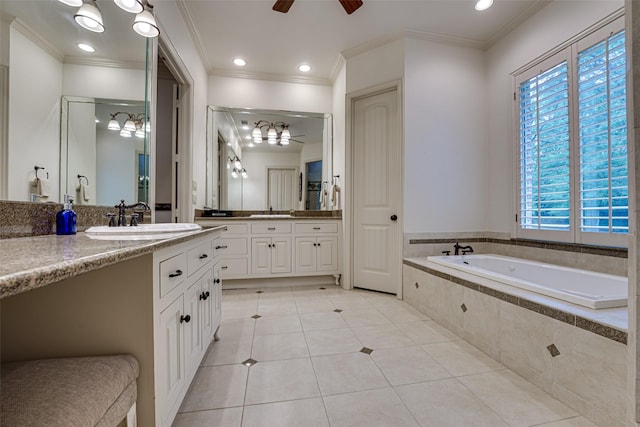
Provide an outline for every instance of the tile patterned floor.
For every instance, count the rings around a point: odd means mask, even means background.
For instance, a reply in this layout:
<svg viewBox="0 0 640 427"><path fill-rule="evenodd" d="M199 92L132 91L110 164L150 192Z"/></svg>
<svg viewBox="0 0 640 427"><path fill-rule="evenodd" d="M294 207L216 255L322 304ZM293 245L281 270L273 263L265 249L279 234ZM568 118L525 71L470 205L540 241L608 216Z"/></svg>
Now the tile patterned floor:
<svg viewBox="0 0 640 427"><path fill-rule="evenodd" d="M405 426L463 427L472 426L498 427L503 426L592 427L593 424L438 324L395 297L361 290L346 291L336 287L301 287L255 290L231 290L223 292L223 318L220 330L221 340L211 345L174 422L174 427L220 426L236 427ZM258 363L242 364L252 359Z"/></svg>

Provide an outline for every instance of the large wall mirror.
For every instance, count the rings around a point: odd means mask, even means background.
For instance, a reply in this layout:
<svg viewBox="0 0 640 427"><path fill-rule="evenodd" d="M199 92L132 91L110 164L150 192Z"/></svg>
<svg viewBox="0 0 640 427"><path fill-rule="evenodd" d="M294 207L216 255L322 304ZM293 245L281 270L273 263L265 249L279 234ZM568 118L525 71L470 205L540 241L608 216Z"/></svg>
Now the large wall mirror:
<svg viewBox="0 0 640 427"><path fill-rule="evenodd" d="M150 67L151 42L135 33L132 28L133 15L122 10L111 1L98 1L105 28L104 33L94 33L78 26L72 17L78 9L53 0L1 0L0 5L1 24L0 29L0 85L4 85L0 93L7 108L0 121L6 128L0 152L0 198L21 201L59 202L65 194L70 194L76 202L93 205L113 205L123 198L130 202L147 199L149 142L148 133L125 137L106 129L114 113L121 128L130 114L137 126L146 129L148 90ZM78 43L88 44L96 50L92 54L79 49ZM40 178L40 187L33 184Z"/></svg>
<svg viewBox="0 0 640 427"><path fill-rule="evenodd" d="M223 210L279 211L288 210L326 210L337 209L328 196L332 175L332 116L329 114L217 107L208 107L207 152L207 180L206 199L207 207Z"/></svg>

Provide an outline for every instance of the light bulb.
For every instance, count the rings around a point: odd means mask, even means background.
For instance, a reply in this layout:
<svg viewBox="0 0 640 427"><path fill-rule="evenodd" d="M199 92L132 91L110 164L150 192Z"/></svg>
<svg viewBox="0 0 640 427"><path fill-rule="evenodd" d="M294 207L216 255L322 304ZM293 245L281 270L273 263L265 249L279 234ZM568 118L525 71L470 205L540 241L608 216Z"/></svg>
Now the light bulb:
<svg viewBox="0 0 640 427"><path fill-rule="evenodd" d="M262 139L262 132L260 128L256 127L255 127L252 132L252 136L254 139L258 138Z"/></svg>
<svg viewBox="0 0 640 427"><path fill-rule="evenodd" d="M95 1L96 0L87 0L78 10L74 17L75 20L79 25L88 30L99 33L104 32L105 28L104 27L101 13Z"/></svg>
<svg viewBox="0 0 640 427"><path fill-rule="evenodd" d="M136 127L135 123L133 119L129 118L125 123L123 127L123 129L128 130L126 131L134 132L136 131Z"/></svg>
<svg viewBox="0 0 640 427"><path fill-rule="evenodd" d="M254 138L253 141L255 144L261 144L263 141L261 137L257 137L259 138Z"/></svg>
<svg viewBox="0 0 640 427"><path fill-rule="evenodd" d="M479 0L476 2L475 9L479 11L480 11L488 9L493 4L493 0Z"/></svg>
<svg viewBox="0 0 640 427"><path fill-rule="evenodd" d="M132 136L131 132L125 129L122 129L120 132L120 136L126 138L130 138Z"/></svg>
<svg viewBox="0 0 640 427"><path fill-rule="evenodd" d="M113 118L109 121L108 125L108 129L111 130L120 130L120 126L118 122L115 118Z"/></svg>
<svg viewBox="0 0 640 427"><path fill-rule="evenodd" d="M277 132L275 128L274 127L270 127L268 130L267 135L267 137L268 139L275 138L273 139L277 138Z"/></svg>
<svg viewBox="0 0 640 427"><path fill-rule="evenodd" d="M159 36L159 30L154 16L151 12L148 6L143 9L144 10L136 15L133 25L133 29L139 34L145 37L149 37L151 38Z"/></svg>
<svg viewBox="0 0 640 427"><path fill-rule="evenodd" d="M238 178L238 172L236 168L234 168L231 173L231 176L234 178Z"/></svg>
<svg viewBox="0 0 640 427"><path fill-rule="evenodd" d="M145 136L145 132L143 128L144 127L139 127L135 132L135 136L139 138L144 138Z"/></svg>
<svg viewBox="0 0 640 427"><path fill-rule="evenodd" d="M273 145L277 143L277 139L275 138L268 138L267 142L269 142L267 143Z"/></svg>
<svg viewBox="0 0 640 427"><path fill-rule="evenodd" d="M114 3L119 7L125 11L131 13L139 13L143 11L143 6L141 0L114 0Z"/></svg>
<svg viewBox="0 0 640 427"><path fill-rule="evenodd" d="M291 138L290 132L287 127L282 131L281 138L286 139L284 138L289 139Z"/></svg>
<svg viewBox="0 0 640 427"><path fill-rule="evenodd" d="M239 158L237 156L234 161L234 165L237 169L241 169L242 168L242 164Z"/></svg>
<svg viewBox="0 0 640 427"><path fill-rule="evenodd" d="M242 178L246 179L247 177L248 179L248 175L246 169L243 168L241 171Z"/></svg>
<svg viewBox="0 0 640 427"><path fill-rule="evenodd" d="M286 138L281 138L281 142L280 140L281 145L289 145L290 140Z"/></svg>

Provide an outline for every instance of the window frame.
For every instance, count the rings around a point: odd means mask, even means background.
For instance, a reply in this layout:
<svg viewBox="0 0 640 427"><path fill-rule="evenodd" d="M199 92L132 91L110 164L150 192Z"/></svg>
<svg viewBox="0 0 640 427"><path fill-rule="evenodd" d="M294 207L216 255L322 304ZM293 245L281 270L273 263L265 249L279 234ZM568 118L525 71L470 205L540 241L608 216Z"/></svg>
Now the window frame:
<svg viewBox="0 0 640 427"><path fill-rule="evenodd" d="M582 231L580 219L581 210L580 191L580 147L578 111L578 85L577 66L579 53L625 29L624 16L619 16L609 22L595 26L592 30L578 36L543 57L534 61L512 74L514 98L513 109L513 139L515 143L513 169L516 178L514 215L516 219L513 234L516 238L584 244L590 245L624 247L628 246L628 233L607 233ZM570 218L568 231L532 229L521 228L521 162L520 119L520 84L550 69L565 61L567 62L569 109L569 140Z"/></svg>

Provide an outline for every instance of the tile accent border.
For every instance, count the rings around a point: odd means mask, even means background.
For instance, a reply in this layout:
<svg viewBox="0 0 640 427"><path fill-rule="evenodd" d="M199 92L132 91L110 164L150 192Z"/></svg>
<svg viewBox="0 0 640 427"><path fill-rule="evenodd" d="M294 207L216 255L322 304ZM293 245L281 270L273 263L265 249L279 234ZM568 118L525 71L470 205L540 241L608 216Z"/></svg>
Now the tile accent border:
<svg viewBox="0 0 640 427"><path fill-rule="evenodd" d="M567 243L537 240L519 239L501 239L480 237L474 238L453 238L431 239L409 239L409 245L428 244L455 244L456 242L473 243L491 243L518 246L561 251L614 257L621 258L628 258L628 250L625 248L601 246Z"/></svg>
<svg viewBox="0 0 640 427"><path fill-rule="evenodd" d="M628 337L627 332L619 330L610 326L604 325L564 311L509 294L454 276L427 267L407 260L403 260L403 264L440 278L447 280L453 283L493 297L509 303L537 313L582 329L626 345Z"/></svg>

